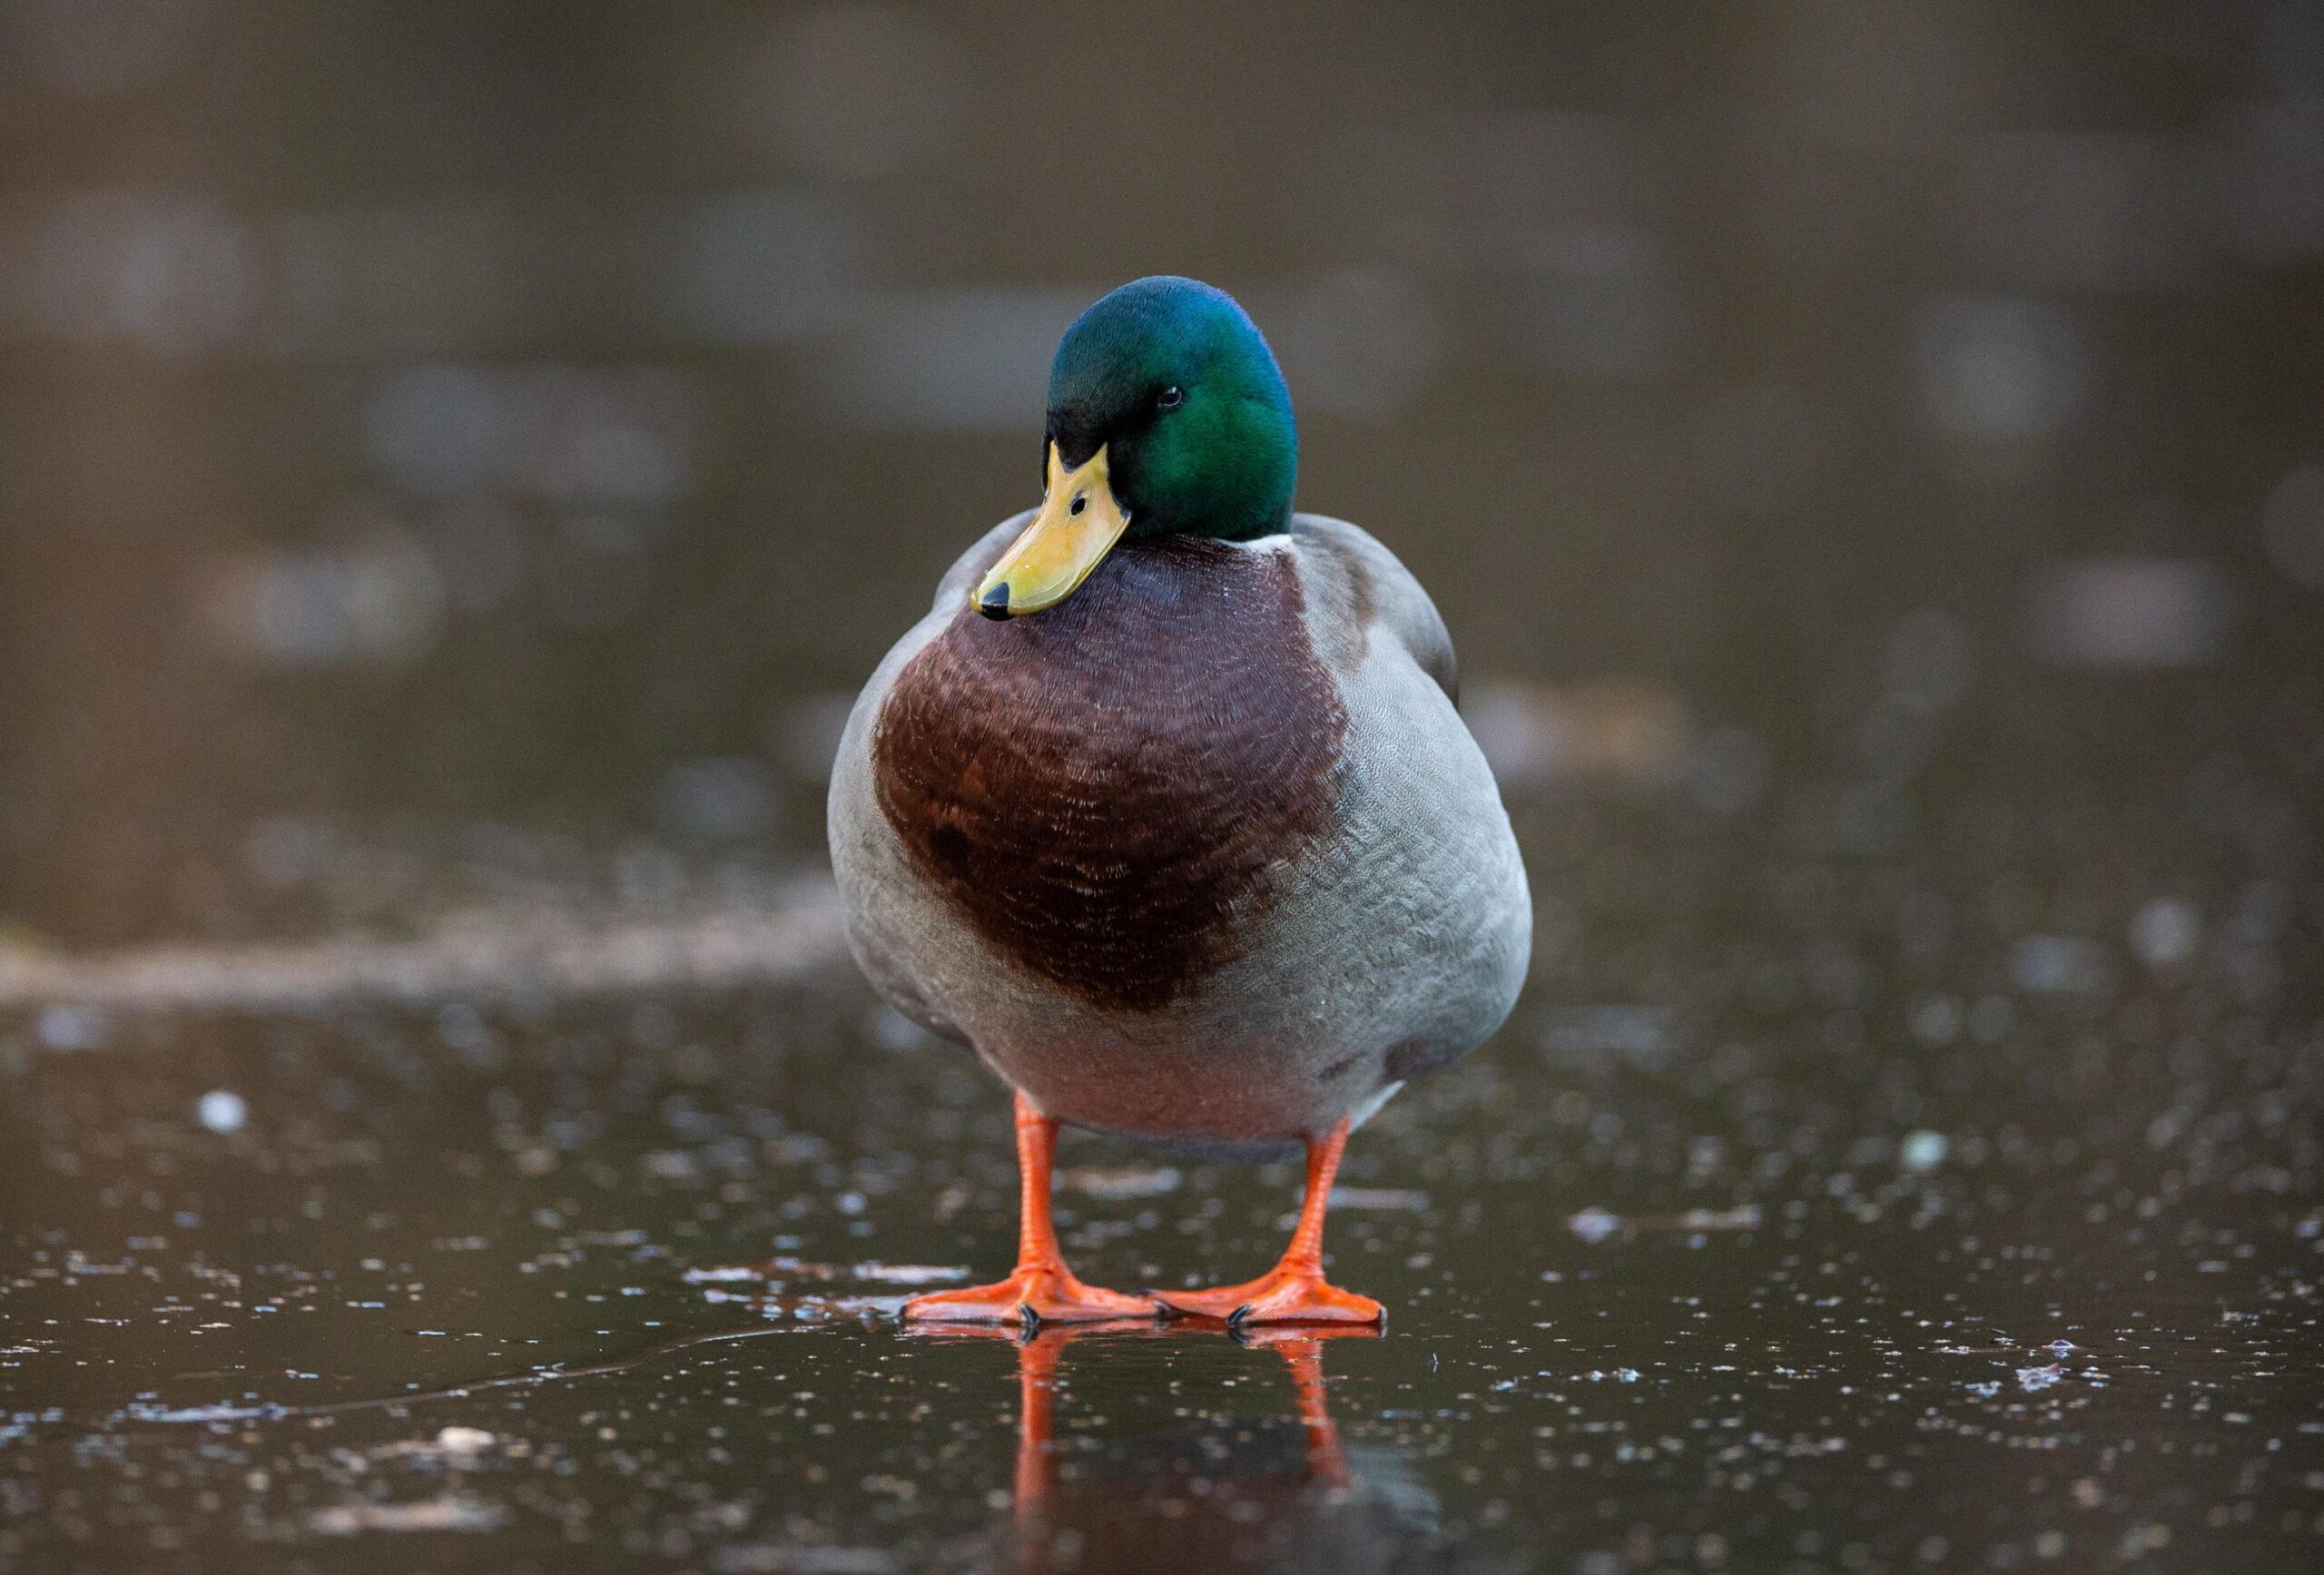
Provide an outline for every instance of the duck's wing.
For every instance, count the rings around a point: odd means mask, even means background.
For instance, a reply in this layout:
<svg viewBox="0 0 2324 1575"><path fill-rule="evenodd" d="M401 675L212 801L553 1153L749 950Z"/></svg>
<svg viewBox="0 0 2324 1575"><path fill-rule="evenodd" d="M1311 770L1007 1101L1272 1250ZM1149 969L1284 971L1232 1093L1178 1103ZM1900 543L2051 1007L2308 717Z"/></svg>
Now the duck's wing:
<svg viewBox="0 0 2324 1575"><path fill-rule="evenodd" d="M1295 515L1290 532L1302 563L1302 581L1313 615L1332 639L1326 648L1340 647L1360 662L1369 640L1384 637L1399 641L1418 666L1457 704L1459 690L1457 661L1446 626L1427 592L1392 551L1362 527L1327 516Z"/></svg>

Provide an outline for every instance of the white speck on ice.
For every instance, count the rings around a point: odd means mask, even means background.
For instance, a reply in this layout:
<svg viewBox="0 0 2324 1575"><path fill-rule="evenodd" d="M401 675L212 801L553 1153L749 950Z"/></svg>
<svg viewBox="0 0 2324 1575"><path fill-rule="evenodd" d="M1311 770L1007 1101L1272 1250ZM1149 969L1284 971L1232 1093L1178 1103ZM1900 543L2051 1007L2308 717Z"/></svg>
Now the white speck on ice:
<svg viewBox="0 0 2324 1575"><path fill-rule="evenodd" d="M2133 916L2129 931L2132 951L2148 966L2161 968L2185 962L2193 955L2201 940L2201 923L2198 911L2188 901L2173 898L2157 898L2143 904Z"/></svg>
<svg viewBox="0 0 2324 1575"><path fill-rule="evenodd" d="M1600 1242L1619 1232L1621 1223L1619 1216L1599 1206L1591 1206L1574 1214L1569 1220L1569 1227L1575 1235L1590 1243Z"/></svg>
<svg viewBox="0 0 2324 1575"><path fill-rule="evenodd" d="M1907 1170L1920 1172L1931 1170L1943 1162L1949 1149L1949 1140L1944 1133L1921 1128L1909 1134L1899 1147L1899 1163Z"/></svg>
<svg viewBox="0 0 2324 1575"><path fill-rule="evenodd" d="M37 1031L43 1045L51 1050L70 1051L103 1048L110 1039L110 1025L103 1014L85 1008L61 1005L44 1011L38 1019Z"/></svg>
<svg viewBox="0 0 2324 1575"><path fill-rule="evenodd" d="M197 1103L196 1115L201 1125L214 1133L228 1134L241 1130L247 1122L249 1112L247 1101L241 1095L226 1090L212 1090L203 1095Z"/></svg>

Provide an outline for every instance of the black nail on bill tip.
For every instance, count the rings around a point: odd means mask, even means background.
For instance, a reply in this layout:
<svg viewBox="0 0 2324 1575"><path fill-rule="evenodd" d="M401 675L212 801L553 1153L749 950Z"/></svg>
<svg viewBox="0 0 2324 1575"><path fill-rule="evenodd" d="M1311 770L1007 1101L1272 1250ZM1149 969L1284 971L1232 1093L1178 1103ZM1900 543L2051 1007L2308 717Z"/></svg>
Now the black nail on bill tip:
<svg viewBox="0 0 2324 1575"><path fill-rule="evenodd" d="M1009 586L1004 581L988 590L978 604L979 610L986 618L1005 619L1009 615Z"/></svg>

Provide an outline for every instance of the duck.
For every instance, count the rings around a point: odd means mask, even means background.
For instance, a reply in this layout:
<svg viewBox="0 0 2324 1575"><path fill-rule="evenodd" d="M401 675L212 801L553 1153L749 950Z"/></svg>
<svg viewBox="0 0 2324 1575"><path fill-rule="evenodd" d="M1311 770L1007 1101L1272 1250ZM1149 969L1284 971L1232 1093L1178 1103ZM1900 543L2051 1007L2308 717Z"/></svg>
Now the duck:
<svg viewBox="0 0 2324 1575"><path fill-rule="evenodd" d="M1360 527L1293 507L1299 446L1290 392L1267 340L1231 295L1192 279L1157 275L1112 290L1070 323L1050 363L1039 505L990 527L940 578L931 607L887 653L852 705L831 777L827 833L850 951L875 990L903 1017L971 1050L1012 1091L1020 1191L1018 1262L999 1282L921 1294L901 1306L906 1324L1092 1322L1185 1315L1245 1324L1384 1324L1382 1303L1329 1282L1323 1248L1327 1202L1350 1135L1406 1084L1450 1066L1489 1038L1512 1012L1530 960L1531 913L1526 871L1492 770L1459 712L1455 651L1431 596L1389 549ZM1305 1155L1305 1200L1281 1260L1256 1279L1216 1286L1122 1292L1081 1282L1064 1262L1051 1212L1051 1166L1064 1125L1231 1162Z"/></svg>

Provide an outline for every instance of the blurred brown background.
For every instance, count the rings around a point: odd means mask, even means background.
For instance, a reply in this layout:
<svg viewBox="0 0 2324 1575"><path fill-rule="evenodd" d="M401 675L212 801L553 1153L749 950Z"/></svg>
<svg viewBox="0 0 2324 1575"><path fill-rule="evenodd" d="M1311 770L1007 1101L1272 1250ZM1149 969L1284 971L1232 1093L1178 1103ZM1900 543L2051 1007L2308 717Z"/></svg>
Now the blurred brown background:
<svg viewBox="0 0 2324 1575"><path fill-rule="evenodd" d="M2152 0L2084 7L1957 3L1090 7L290 4L288 0L0 0L0 924L24 947L407 925L444 894L565 881L640 903L690 881L772 878L820 859L820 775L836 714L955 552L1035 494L1042 382L1056 333L1088 299L1139 273L1191 272L1237 292L1275 340L1303 418L1302 506L1357 519L1391 543L1436 592L1475 680L1470 710L1517 796L1588 777L1876 847L1915 780L2007 774L2027 753L2155 778L2191 772L2229 741L2259 742L2313 784L2324 643L2324 9L2287 0Z"/></svg>

